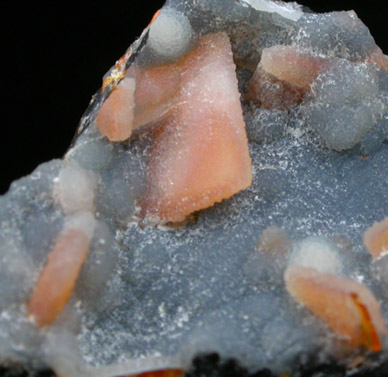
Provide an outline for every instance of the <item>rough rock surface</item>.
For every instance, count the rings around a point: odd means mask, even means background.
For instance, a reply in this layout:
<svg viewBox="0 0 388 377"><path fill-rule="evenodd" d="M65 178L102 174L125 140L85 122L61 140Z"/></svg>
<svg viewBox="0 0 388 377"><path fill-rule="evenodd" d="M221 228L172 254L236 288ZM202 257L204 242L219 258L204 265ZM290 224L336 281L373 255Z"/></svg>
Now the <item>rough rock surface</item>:
<svg viewBox="0 0 388 377"><path fill-rule="evenodd" d="M182 370L191 375L223 376L227 371L243 376L271 376L298 371L302 376L321 371L323 375L365 375L386 370L388 351L386 324L388 317L388 264L385 226L388 213L388 61L355 12L303 13L301 6L266 0L168 0L159 14L105 77L102 86L82 118L73 142L63 159L41 164L31 175L14 182L0 201L0 361L4 366L18 364L29 368L54 370L58 375L108 377L171 369L160 376L174 376ZM305 270L317 286L310 290L298 285L298 294L289 283L290 272ZM340 326L349 316L353 317L345 333ZM334 303L352 300L355 309ZM338 291L325 281L331 277L339 286ZM315 300L319 292L324 292L326 300ZM307 276L292 275L298 282Z"/></svg>

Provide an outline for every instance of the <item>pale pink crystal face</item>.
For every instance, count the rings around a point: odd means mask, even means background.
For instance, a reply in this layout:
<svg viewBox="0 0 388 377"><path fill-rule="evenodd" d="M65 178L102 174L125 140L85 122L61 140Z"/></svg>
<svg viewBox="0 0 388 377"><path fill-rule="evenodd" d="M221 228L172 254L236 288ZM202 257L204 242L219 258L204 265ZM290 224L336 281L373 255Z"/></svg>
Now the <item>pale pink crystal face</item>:
<svg viewBox="0 0 388 377"><path fill-rule="evenodd" d="M379 257L388 252L388 217L379 222L374 223L364 234L364 243L369 252L375 260Z"/></svg>
<svg viewBox="0 0 388 377"><path fill-rule="evenodd" d="M268 109L287 109L301 103L306 92L310 91L310 86L319 73L328 65L328 60L317 57L305 52L301 51L296 47L278 45L263 50L262 56L259 64L251 80L248 91L248 97L253 100L259 103L261 107Z"/></svg>
<svg viewBox="0 0 388 377"><path fill-rule="evenodd" d="M136 129L159 120L173 107L177 99L179 92L181 80L181 73L176 64L169 64L167 65L159 66L148 69L140 68L136 68L135 115L133 128Z"/></svg>
<svg viewBox="0 0 388 377"><path fill-rule="evenodd" d="M96 118L96 123L99 131L111 141L122 141L128 139L132 133L134 117L134 95L136 84L134 78L124 78L112 92L108 98L101 107Z"/></svg>
<svg viewBox="0 0 388 377"><path fill-rule="evenodd" d="M252 179L251 166L238 86L229 37L224 33L206 35L201 39L195 49L175 63L149 68L132 67L127 71L126 76L101 107L96 120L98 129L113 142L127 140L135 129L152 130L155 138L148 165L148 187L142 202L142 216L161 223L182 221L190 214L221 201L248 187ZM142 128L145 124L153 127Z"/></svg>
<svg viewBox="0 0 388 377"><path fill-rule="evenodd" d="M229 38L223 33L206 35L199 43L195 50L182 59L177 64L182 74L182 82L177 105L161 127L155 130L155 145L151 152L148 170L148 189L142 205L145 215L163 222L173 222L180 221L193 212L210 206L248 187L252 181L251 167L244 121L241 108L237 83Z"/></svg>
<svg viewBox="0 0 388 377"><path fill-rule="evenodd" d="M142 126L149 124L161 118L172 106L176 95L179 89L180 79L180 73L174 64L145 69L134 66L129 69L125 77L112 92L101 107L96 118L97 129L111 141L116 142L127 140L131 137L134 130Z"/></svg>

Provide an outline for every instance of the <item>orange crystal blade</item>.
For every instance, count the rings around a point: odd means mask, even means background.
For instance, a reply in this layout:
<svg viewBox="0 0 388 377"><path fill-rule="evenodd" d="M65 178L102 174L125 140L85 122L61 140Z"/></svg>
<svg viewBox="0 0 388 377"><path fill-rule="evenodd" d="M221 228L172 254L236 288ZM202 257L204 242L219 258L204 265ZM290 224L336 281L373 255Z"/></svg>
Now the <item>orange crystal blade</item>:
<svg viewBox="0 0 388 377"><path fill-rule="evenodd" d="M72 293L82 266L88 254L90 239L84 232L74 229L70 229L60 234L54 248L48 257L48 261L41 274L30 299L28 305L28 313L33 317L36 324L41 327L49 325L53 323L61 312L68 301Z"/></svg>
<svg viewBox="0 0 388 377"><path fill-rule="evenodd" d="M193 212L210 206L225 199L246 188L251 184L252 176L250 159L244 121L237 86L237 82L229 38L223 33L206 35L199 43L196 49L181 60L178 64L182 73L182 89L175 110L156 133L154 149L152 149L148 169L148 189L142 206L145 213L161 222L175 222L180 221Z"/></svg>
<svg viewBox="0 0 388 377"><path fill-rule="evenodd" d="M381 221L382 222L374 223L364 234L364 243L372 257L375 259L379 257L384 253L388 252L388 217Z"/></svg>
<svg viewBox="0 0 388 377"><path fill-rule="evenodd" d="M320 273L314 269L297 266L290 266L286 272L285 277L287 288L291 295L299 302L305 306L314 314L321 319L338 335L347 340L350 345L356 347L363 346L375 351L381 350L381 346L380 335L386 334L385 322L380 311L380 306L370 290L363 285L355 281L349 279L328 274Z"/></svg>

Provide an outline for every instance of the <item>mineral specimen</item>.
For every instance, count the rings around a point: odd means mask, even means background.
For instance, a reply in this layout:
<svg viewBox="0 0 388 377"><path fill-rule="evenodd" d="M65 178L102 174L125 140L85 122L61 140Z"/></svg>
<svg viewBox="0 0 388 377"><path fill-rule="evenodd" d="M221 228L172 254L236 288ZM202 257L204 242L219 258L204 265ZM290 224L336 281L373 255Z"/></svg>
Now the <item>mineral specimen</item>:
<svg viewBox="0 0 388 377"><path fill-rule="evenodd" d="M354 11L319 14L304 10L298 4L261 0L168 0L141 35L103 78L102 88L93 98L63 159L41 164L31 175L14 182L0 201L0 361L3 366L19 364L28 369L52 369L58 375L72 377L112 377L136 375L168 377L231 374L265 376L301 373L312 367L323 375L364 375L370 371L385 373L388 363L388 253L387 235L388 203L388 60Z"/></svg>

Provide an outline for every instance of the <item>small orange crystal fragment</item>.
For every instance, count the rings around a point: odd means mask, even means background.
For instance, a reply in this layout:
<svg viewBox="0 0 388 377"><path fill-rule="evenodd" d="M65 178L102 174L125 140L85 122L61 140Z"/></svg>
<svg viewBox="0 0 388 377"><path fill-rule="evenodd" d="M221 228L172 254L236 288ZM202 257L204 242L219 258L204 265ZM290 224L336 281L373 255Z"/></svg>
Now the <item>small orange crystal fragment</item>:
<svg viewBox="0 0 388 377"><path fill-rule="evenodd" d="M193 212L210 206L248 187L252 181L251 162L248 151L248 144L237 85L237 81L229 38L225 33L207 34L198 44L197 48L179 61L178 66L182 74L181 90L174 111L159 126L155 133L155 144L151 152L148 170L148 189L142 205L143 213L159 222L179 222Z"/></svg>
<svg viewBox="0 0 388 377"><path fill-rule="evenodd" d="M287 109L300 103L303 99L306 92L310 90L310 86L319 73L327 66L328 62L323 59L300 51L294 47L289 46L277 45L263 50L260 62L251 80L248 90L248 97L259 102L262 107L270 109L274 108Z"/></svg>
<svg viewBox="0 0 388 377"><path fill-rule="evenodd" d="M96 120L97 127L101 133L111 141L123 141L129 138L132 134L134 115L134 108L135 104L134 99L135 88L136 86L135 79L127 77L120 82L118 86L114 89L102 105L97 115Z"/></svg>
<svg viewBox="0 0 388 377"><path fill-rule="evenodd" d="M53 323L61 312L68 301L72 293L82 266L88 254L89 249L90 237L80 230L70 228L64 231L59 235L54 248L48 257L48 261L41 274L33 292L27 307L29 315L31 315L38 326L41 327L49 325Z"/></svg>
<svg viewBox="0 0 388 377"><path fill-rule="evenodd" d="M379 222L374 223L364 234L364 243L370 253L374 259L378 258L384 254L384 253L388 253L388 217L383 220Z"/></svg>
<svg viewBox="0 0 388 377"><path fill-rule="evenodd" d="M185 372L184 370L178 369L167 369L163 370L160 370L150 371L131 376L126 376L129 377L181 377Z"/></svg>
<svg viewBox="0 0 388 377"><path fill-rule="evenodd" d="M148 69L141 69L134 66L129 69L125 77L112 92L102 105L96 117L96 123L99 131L111 141L123 141L129 138L135 129L146 124L151 123L163 116L172 106L174 101L174 96L178 93L180 85L180 73L175 64L172 64Z"/></svg>
<svg viewBox="0 0 388 377"><path fill-rule="evenodd" d="M294 265L288 268L285 274L285 279L287 288L291 295L299 302L307 307L315 315L325 321L330 328L338 335L346 339L346 341L350 346L357 347L364 346L375 352L381 350L381 342L380 337L387 334L384 319L381 314L379 304L369 289L363 285L355 281L349 279L328 274L321 273L314 269L302 267Z"/></svg>
<svg viewBox="0 0 388 377"><path fill-rule="evenodd" d="M278 45L263 50L262 56L260 62L260 66L268 73L272 74L278 79L289 83L297 87L307 90L309 89L312 82L326 65L324 64L322 59L300 51L293 47Z"/></svg>
<svg viewBox="0 0 388 377"><path fill-rule="evenodd" d="M156 11L151 20L149 25L151 25L157 18L160 14L161 13L161 9L160 9Z"/></svg>

